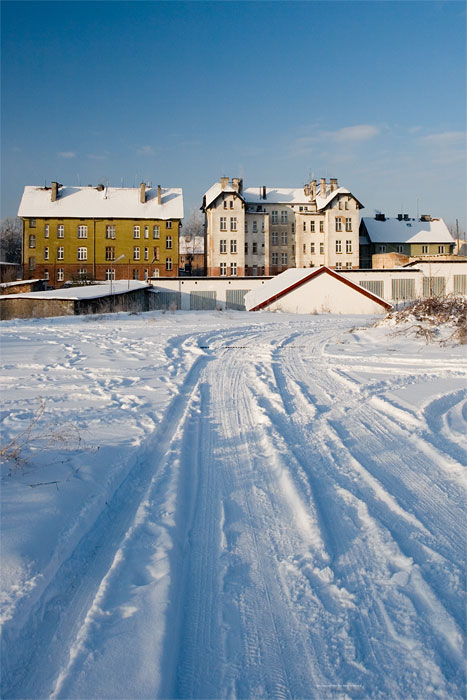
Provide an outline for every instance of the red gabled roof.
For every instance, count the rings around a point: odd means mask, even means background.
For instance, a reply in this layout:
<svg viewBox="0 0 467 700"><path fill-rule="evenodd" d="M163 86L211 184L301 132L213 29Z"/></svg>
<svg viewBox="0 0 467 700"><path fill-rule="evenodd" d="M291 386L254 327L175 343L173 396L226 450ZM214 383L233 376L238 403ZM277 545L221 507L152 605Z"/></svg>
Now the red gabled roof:
<svg viewBox="0 0 467 700"><path fill-rule="evenodd" d="M358 285L326 266L322 266L314 270L308 275L304 277L273 295L250 309L250 311L256 311L261 309L306 283L311 279L319 276L325 273L341 282L375 302L379 304L388 310L393 306L383 299L364 288Z"/></svg>

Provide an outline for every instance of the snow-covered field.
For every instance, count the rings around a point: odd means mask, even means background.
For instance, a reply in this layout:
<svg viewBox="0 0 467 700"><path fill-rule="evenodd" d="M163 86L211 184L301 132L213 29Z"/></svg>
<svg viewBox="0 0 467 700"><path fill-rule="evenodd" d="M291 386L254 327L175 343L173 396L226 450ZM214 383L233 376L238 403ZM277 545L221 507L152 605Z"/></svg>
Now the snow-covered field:
<svg viewBox="0 0 467 700"><path fill-rule="evenodd" d="M2 407L3 445L38 419L20 440L19 461L2 466L2 698L372 698L399 699L464 698L465 568L465 434L467 366L464 347L425 345L422 340L393 335L387 327L363 328L369 318L230 312L158 313L16 321L2 324Z"/></svg>

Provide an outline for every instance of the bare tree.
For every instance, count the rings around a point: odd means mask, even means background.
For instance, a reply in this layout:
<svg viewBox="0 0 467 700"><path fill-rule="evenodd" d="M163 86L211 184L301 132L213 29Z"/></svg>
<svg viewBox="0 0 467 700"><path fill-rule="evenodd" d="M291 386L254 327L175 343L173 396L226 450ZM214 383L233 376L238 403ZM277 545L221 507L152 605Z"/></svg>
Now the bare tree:
<svg viewBox="0 0 467 700"><path fill-rule="evenodd" d="M0 227L0 259L4 262L8 262L21 264L22 244L22 223L20 217L9 217L1 220Z"/></svg>
<svg viewBox="0 0 467 700"><path fill-rule="evenodd" d="M181 247L186 260L185 266L185 270L192 274L192 268L195 255L201 255L204 251L204 215L198 208L192 208L188 216L184 222L182 235L183 241Z"/></svg>

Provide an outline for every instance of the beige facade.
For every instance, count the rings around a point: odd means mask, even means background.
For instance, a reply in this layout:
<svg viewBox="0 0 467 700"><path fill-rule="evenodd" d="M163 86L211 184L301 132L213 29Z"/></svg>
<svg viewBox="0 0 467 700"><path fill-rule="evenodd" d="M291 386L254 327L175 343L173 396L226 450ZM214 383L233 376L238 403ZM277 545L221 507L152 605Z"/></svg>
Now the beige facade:
<svg viewBox="0 0 467 700"><path fill-rule="evenodd" d="M243 189L241 179L222 178L204 195L203 208L206 218L206 266L208 276L247 276L276 275L291 267L318 267L324 264L335 269L351 269L359 267L359 211L362 206L347 189L338 187L337 180L333 179L328 183L323 179L311 182L303 188L294 189L258 187Z"/></svg>

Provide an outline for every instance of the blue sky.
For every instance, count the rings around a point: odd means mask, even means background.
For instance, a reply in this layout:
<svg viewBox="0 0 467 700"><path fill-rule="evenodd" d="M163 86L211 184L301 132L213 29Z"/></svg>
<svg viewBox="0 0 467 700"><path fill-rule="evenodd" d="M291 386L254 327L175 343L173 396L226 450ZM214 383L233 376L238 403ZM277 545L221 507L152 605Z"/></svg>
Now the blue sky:
<svg viewBox="0 0 467 700"><path fill-rule="evenodd" d="M24 186L57 180L68 185L105 183L132 186L143 180L184 189L186 212L200 205L204 191L222 175L243 176L245 186L301 186L311 177L337 177L366 206L361 215L372 216L377 209L389 215L430 213L466 230L466 197L466 14L464 2L440 1L212 2L107 2L2 2L2 217L15 215Z"/></svg>

